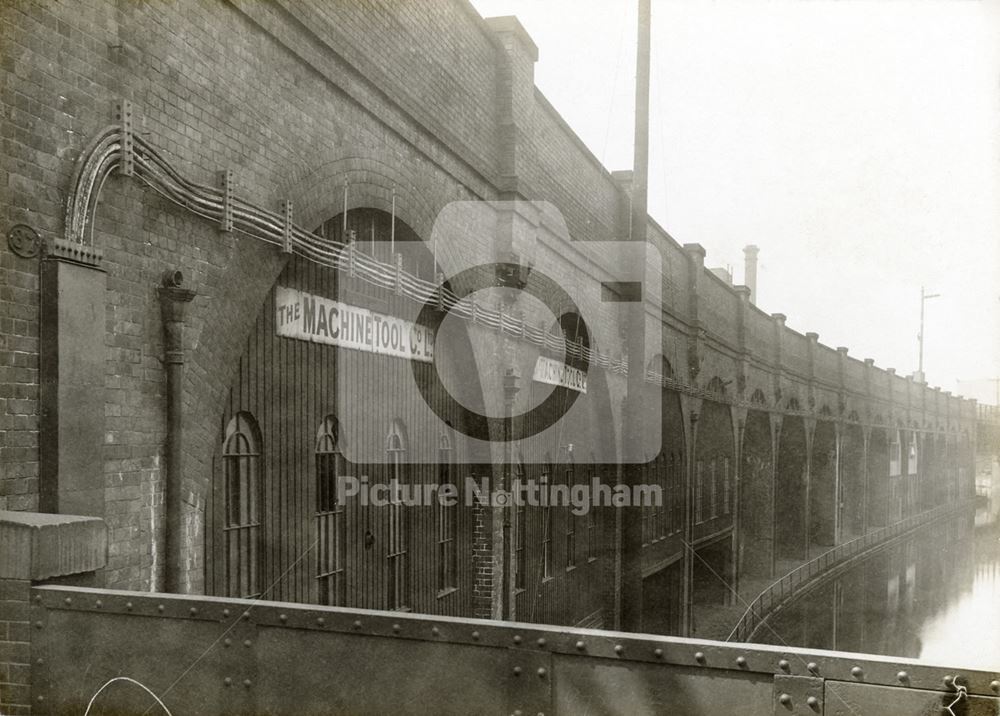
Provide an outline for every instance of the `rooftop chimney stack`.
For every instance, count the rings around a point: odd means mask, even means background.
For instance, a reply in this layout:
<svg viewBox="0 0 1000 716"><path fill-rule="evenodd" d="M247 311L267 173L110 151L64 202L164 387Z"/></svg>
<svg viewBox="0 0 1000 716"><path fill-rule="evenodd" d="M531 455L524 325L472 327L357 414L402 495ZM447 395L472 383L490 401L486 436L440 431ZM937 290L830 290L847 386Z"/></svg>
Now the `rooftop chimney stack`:
<svg viewBox="0 0 1000 716"><path fill-rule="evenodd" d="M745 260L745 268L744 283L750 290L749 301L756 306L757 292L757 263L759 248L755 245L748 245L744 248Z"/></svg>

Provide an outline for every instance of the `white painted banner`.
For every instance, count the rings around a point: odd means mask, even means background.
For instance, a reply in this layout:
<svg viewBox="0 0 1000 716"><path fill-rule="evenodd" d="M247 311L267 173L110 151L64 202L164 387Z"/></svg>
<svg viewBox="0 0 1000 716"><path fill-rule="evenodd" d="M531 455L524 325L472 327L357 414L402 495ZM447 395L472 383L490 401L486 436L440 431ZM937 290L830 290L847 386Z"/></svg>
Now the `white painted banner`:
<svg viewBox="0 0 1000 716"><path fill-rule="evenodd" d="M587 374L583 371L558 361L539 355L535 366L533 380L538 382L565 387L583 393L587 393Z"/></svg>
<svg viewBox="0 0 1000 716"><path fill-rule="evenodd" d="M424 362L434 362L434 335L432 329L401 318L378 313L370 310L285 287L277 287L276 292L276 333L280 336Z"/></svg>

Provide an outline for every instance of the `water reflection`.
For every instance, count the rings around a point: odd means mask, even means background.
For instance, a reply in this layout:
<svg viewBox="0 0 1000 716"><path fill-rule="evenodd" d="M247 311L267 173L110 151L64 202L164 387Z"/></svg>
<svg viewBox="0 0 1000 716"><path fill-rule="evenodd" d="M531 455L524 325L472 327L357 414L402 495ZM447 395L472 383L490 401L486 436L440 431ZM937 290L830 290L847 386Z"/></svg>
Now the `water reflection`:
<svg viewBox="0 0 1000 716"><path fill-rule="evenodd" d="M758 632L757 639L768 643L918 658L940 664L1000 671L1000 529L973 527L972 515L926 528L917 536L886 548L833 579L827 581L775 616Z"/></svg>

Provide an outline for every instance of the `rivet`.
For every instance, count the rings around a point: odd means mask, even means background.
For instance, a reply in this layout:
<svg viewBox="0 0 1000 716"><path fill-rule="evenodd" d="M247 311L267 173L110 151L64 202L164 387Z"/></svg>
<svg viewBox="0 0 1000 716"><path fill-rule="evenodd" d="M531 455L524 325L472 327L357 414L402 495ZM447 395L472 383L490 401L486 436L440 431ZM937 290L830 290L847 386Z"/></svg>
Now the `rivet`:
<svg viewBox="0 0 1000 716"><path fill-rule="evenodd" d="M778 662L779 668L784 671L789 671L790 665L788 661L783 659Z"/></svg>
<svg viewBox="0 0 1000 716"><path fill-rule="evenodd" d="M287 622L288 618L286 614L280 614L279 616L279 620L283 623Z"/></svg>
<svg viewBox="0 0 1000 716"><path fill-rule="evenodd" d="M537 669L537 673L539 677L543 677L544 678L547 672L545 668L544 667L540 667Z"/></svg>
<svg viewBox="0 0 1000 716"><path fill-rule="evenodd" d="M439 634L440 633L438 628L437 627L433 627L431 631L433 636L438 636Z"/></svg>
<svg viewBox="0 0 1000 716"><path fill-rule="evenodd" d="M42 629L43 627L43 623L40 621L36 621L35 623L35 627L38 629Z"/></svg>
<svg viewBox="0 0 1000 716"><path fill-rule="evenodd" d="M513 640L514 644L520 644L522 643L522 639L520 635L514 635Z"/></svg>
<svg viewBox="0 0 1000 716"><path fill-rule="evenodd" d="M901 671L897 673L897 679L901 682L905 682L909 680L909 674L905 671Z"/></svg>
<svg viewBox="0 0 1000 716"><path fill-rule="evenodd" d="M226 687L227 687L231 686L232 682L231 678L227 677L225 677L223 682Z"/></svg>
<svg viewBox="0 0 1000 716"><path fill-rule="evenodd" d="M41 603L42 599L41 595L36 595L34 598L35 602L37 603Z"/></svg>
<svg viewBox="0 0 1000 716"><path fill-rule="evenodd" d="M66 605L70 605L72 603L72 599L71 597L67 597L63 600Z"/></svg>
<svg viewBox="0 0 1000 716"><path fill-rule="evenodd" d="M131 602L127 602L126 605L125 604L127 610L131 611L133 608L133 603Z"/></svg>
<svg viewBox="0 0 1000 716"><path fill-rule="evenodd" d="M225 638L223 643L225 647L229 647L231 644L231 639L227 638Z"/></svg>
<svg viewBox="0 0 1000 716"><path fill-rule="evenodd" d="M991 690L995 692L1000 692L1000 681L994 680L995 681L991 681L990 686Z"/></svg>
<svg viewBox="0 0 1000 716"><path fill-rule="evenodd" d="M165 608L166 607L162 604L159 604L157 608L160 613L164 612Z"/></svg>
<svg viewBox="0 0 1000 716"><path fill-rule="evenodd" d="M946 686L952 686L954 681L954 677L948 675L944 677L943 681Z"/></svg>
<svg viewBox="0 0 1000 716"><path fill-rule="evenodd" d="M95 606L96 608L100 608L104 605L103 604L102 600L98 599L97 601L96 599Z"/></svg>
<svg viewBox="0 0 1000 716"><path fill-rule="evenodd" d="M614 650L616 654L620 655L623 653L624 649L622 645L615 645Z"/></svg>
<svg viewBox="0 0 1000 716"><path fill-rule="evenodd" d="M360 629L362 625L360 620L355 620L353 623L353 628L358 629Z"/></svg>
<svg viewBox="0 0 1000 716"><path fill-rule="evenodd" d="M250 611L244 611L242 615L242 618L248 620L250 617Z"/></svg>
<svg viewBox="0 0 1000 716"><path fill-rule="evenodd" d="M819 670L818 665L814 662L810 662L807 664L807 668L812 674L817 674Z"/></svg>
<svg viewBox="0 0 1000 716"><path fill-rule="evenodd" d="M575 645L575 648L579 651L583 651L585 648L585 643L582 641L577 641Z"/></svg>
<svg viewBox="0 0 1000 716"><path fill-rule="evenodd" d="M248 648L250 647L252 643L251 640L247 639L248 640L244 640L243 645Z"/></svg>
<svg viewBox="0 0 1000 716"><path fill-rule="evenodd" d="M705 656L703 652L699 651L700 652L696 652L694 656L695 660L699 663L704 663L705 661Z"/></svg>
<svg viewBox="0 0 1000 716"><path fill-rule="evenodd" d="M654 649L654 655L658 658L662 658L663 656L663 651L661 648L658 648Z"/></svg>
<svg viewBox="0 0 1000 716"><path fill-rule="evenodd" d="M401 629L400 625L398 624L393 624L392 629L393 633L399 633Z"/></svg>
<svg viewBox="0 0 1000 716"><path fill-rule="evenodd" d="M192 616L197 614L198 613L198 609L195 607L191 607L189 610L189 612Z"/></svg>
<svg viewBox="0 0 1000 716"><path fill-rule="evenodd" d="M741 656L740 656L736 658L736 664L740 667L742 668L746 666L746 661L745 657Z"/></svg>
<svg viewBox="0 0 1000 716"><path fill-rule="evenodd" d="M316 621L318 625L323 626L325 623L325 619L322 617L317 617Z"/></svg>
<svg viewBox="0 0 1000 716"><path fill-rule="evenodd" d="M792 700L791 696L787 693L782 693L779 697L780 704L787 705L791 704Z"/></svg>
<svg viewBox="0 0 1000 716"><path fill-rule="evenodd" d="M42 665L44 663L44 659L40 657L38 658L37 658L35 663L38 665Z"/></svg>
<svg viewBox="0 0 1000 716"><path fill-rule="evenodd" d="M516 666L512 669L515 676L516 676L520 675L522 670L520 666Z"/></svg>
<svg viewBox="0 0 1000 716"><path fill-rule="evenodd" d="M222 613L224 617L228 617L230 615L230 611L228 608L224 608Z"/></svg>
<svg viewBox="0 0 1000 716"><path fill-rule="evenodd" d="M243 682L243 684L245 688L249 688L251 686L251 682L249 679L245 679Z"/></svg>
<svg viewBox="0 0 1000 716"><path fill-rule="evenodd" d="M814 696L809 696L806 702L809 707L814 709L818 707L820 701Z"/></svg>
<svg viewBox="0 0 1000 716"><path fill-rule="evenodd" d="M472 639L478 641L480 637L480 635L478 631L473 631L471 635Z"/></svg>
<svg viewBox="0 0 1000 716"><path fill-rule="evenodd" d="M536 642L539 647L544 647L546 646L546 642L545 638L538 638Z"/></svg>
<svg viewBox="0 0 1000 716"><path fill-rule="evenodd" d="M45 698L44 696L40 695L36 697L36 700L39 702L44 702Z"/></svg>
<svg viewBox="0 0 1000 716"><path fill-rule="evenodd" d="M863 670L858 666L856 666L851 669L852 676L858 679L862 678L863 674Z"/></svg>

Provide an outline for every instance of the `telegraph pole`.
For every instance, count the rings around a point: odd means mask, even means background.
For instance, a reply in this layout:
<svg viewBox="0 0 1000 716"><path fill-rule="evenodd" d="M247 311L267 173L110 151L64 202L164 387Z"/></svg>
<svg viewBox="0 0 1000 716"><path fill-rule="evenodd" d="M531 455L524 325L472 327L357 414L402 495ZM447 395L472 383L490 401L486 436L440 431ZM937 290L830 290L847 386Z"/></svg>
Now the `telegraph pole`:
<svg viewBox="0 0 1000 716"><path fill-rule="evenodd" d="M635 276L643 276L645 269L645 252L647 216L649 141L650 42L651 15L650 0L639 0L635 116L634 159L631 200L630 240L634 246ZM623 475L626 485L633 487L641 481L643 472L636 460L642 455L643 393L645 389L645 296L641 295L627 304L628 325L626 342L628 359L627 394L624 408L622 437ZM627 631L642 631L642 571L641 566L642 524L636 506L623 508L622 523L623 538L622 551L622 628Z"/></svg>
<svg viewBox="0 0 1000 716"><path fill-rule="evenodd" d="M923 286L921 286L920 321L920 327L918 335L919 353L917 376L920 382L926 382L924 374L923 364L924 328L924 318L925 312L924 305L926 300L938 297L941 294L927 294Z"/></svg>

